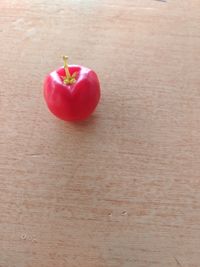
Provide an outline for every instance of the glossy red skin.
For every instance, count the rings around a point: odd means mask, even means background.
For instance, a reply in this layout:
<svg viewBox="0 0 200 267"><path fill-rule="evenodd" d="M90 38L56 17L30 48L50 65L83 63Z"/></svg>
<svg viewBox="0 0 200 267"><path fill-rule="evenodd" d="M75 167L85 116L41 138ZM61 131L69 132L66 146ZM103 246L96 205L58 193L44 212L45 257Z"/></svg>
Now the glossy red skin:
<svg viewBox="0 0 200 267"><path fill-rule="evenodd" d="M63 78L60 76L65 76L65 71L63 67L57 70L50 73L46 78L44 84L44 97L46 101L47 105L49 109L54 115L63 120L68 121L80 121L85 119L89 117L96 107L99 101L100 97L100 86L98 78L95 72L85 67L76 65L69 65L69 70L71 75L75 72L77 72L76 81L73 85L67 85L63 83Z"/></svg>

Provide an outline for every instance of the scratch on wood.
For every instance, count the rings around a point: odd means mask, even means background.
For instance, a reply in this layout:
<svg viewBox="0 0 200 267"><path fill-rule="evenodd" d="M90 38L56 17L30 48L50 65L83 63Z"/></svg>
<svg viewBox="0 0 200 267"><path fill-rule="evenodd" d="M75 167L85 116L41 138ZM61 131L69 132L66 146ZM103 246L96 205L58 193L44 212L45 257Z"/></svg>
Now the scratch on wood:
<svg viewBox="0 0 200 267"><path fill-rule="evenodd" d="M39 153L36 153L32 154L27 154L27 156L32 157L39 157L43 155L44 154Z"/></svg>
<svg viewBox="0 0 200 267"><path fill-rule="evenodd" d="M179 267L183 267L176 257L174 255L174 258L176 262Z"/></svg>

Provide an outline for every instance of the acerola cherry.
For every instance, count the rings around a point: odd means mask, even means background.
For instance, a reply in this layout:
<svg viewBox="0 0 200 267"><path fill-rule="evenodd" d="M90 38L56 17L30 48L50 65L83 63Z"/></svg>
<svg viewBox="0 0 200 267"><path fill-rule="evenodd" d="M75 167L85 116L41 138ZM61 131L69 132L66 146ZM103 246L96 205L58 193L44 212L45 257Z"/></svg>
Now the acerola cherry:
<svg viewBox="0 0 200 267"><path fill-rule="evenodd" d="M68 121L78 121L83 120L90 116L95 109L99 101L100 97L100 86L98 78L94 71L85 67L77 65L69 65L68 67L67 61L68 57L64 56L63 58L64 62L64 66L50 73L46 78L44 84L44 97L46 102L49 109L54 115L63 120Z"/></svg>

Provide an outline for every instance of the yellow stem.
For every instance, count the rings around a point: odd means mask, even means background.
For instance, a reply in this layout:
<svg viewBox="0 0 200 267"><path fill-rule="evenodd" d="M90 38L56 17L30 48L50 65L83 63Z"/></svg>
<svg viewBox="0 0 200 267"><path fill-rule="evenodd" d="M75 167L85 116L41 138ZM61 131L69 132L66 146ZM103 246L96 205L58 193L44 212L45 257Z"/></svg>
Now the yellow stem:
<svg viewBox="0 0 200 267"><path fill-rule="evenodd" d="M64 63L64 67L67 79L68 78L70 78L71 77L68 66L68 61L67 63L68 59L68 56L63 56Z"/></svg>
<svg viewBox="0 0 200 267"><path fill-rule="evenodd" d="M73 73L73 75L70 74L68 66L68 61L67 63L68 59L68 56L63 56L64 63L65 75L67 75L61 78L63 78L63 82L66 84L72 84L76 82L75 76L76 78L76 73Z"/></svg>

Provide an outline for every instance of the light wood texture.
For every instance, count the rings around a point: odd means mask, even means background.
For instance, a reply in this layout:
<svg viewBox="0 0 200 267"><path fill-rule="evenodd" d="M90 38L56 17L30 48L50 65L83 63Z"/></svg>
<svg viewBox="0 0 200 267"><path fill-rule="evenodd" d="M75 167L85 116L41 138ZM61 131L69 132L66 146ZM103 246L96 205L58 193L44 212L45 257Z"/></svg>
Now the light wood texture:
<svg viewBox="0 0 200 267"><path fill-rule="evenodd" d="M56 0L0 0L0 49L1 53L0 68L0 130L1 134L0 145L1 153L0 164L0 267L185 267L200 267L200 65L200 0L168 0L164 1L142 0L104 0L100 1ZM44 104L42 93L43 80L46 74L61 65L63 54L69 54L71 63L88 66L97 72L101 81L102 99L94 115L86 122L75 124L64 123L51 115Z"/></svg>

